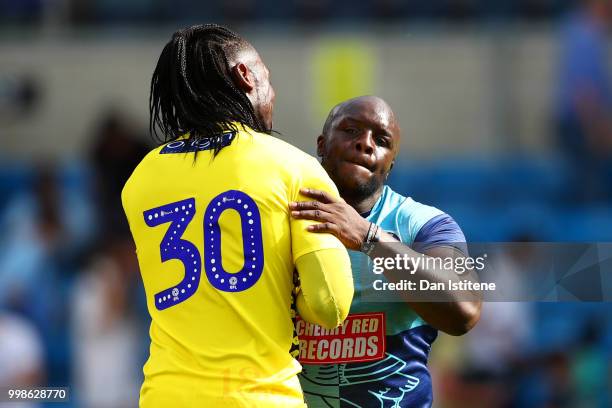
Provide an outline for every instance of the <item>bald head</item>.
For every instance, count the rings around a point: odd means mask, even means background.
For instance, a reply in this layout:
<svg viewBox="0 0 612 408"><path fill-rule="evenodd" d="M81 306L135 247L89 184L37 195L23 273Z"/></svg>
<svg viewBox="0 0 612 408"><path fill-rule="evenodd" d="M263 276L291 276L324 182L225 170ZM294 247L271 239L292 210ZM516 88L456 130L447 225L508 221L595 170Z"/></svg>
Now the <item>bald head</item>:
<svg viewBox="0 0 612 408"><path fill-rule="evenodd" d="M399 140L400 132L399 124L391 107L385 100L377 96L370 95L366 95L349 99L334 106L329 113L323 127L322 133L324 136L328 134L334 120L346 111L353 111L366 110L374 112L382 119L382 122L387 122L394 131L396 131Z"/></svg>

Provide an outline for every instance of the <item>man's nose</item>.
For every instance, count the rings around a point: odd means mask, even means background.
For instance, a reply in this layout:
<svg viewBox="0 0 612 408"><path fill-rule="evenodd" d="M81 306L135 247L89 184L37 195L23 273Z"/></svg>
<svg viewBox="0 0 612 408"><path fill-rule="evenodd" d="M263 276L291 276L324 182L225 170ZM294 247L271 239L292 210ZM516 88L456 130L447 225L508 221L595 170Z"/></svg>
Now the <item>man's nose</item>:
<svg viewBox="0 0 612 408"><path fill-rule="evenodd" d="M369 130L364 130L360 135L356 142L355 146L358 151L370 155L375 151L375 145L373 132Z"/></svg>

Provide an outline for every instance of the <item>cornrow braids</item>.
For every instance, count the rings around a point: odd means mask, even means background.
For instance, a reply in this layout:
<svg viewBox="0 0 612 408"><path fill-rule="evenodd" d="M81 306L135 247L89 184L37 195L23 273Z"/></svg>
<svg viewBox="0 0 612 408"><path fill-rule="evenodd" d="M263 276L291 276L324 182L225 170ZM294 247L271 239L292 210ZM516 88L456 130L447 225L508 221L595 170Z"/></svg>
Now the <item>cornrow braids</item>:
<svg viewBox="0 0 612 408"><path fill-rule="evenodd" d="M270 133L261 119L257 116L253 107L245 92L239 90L231 80L229 63L239 51L253 47L236 33L222 26L214 24L194 26L175 32L162 51L152 77L149 102L150 115L149 128L151 135L162 145L188 133L189 141L209 140L215 156L222 149L222 134L228 130L237 131L236 122L246 125L257 132Z"/></svg>

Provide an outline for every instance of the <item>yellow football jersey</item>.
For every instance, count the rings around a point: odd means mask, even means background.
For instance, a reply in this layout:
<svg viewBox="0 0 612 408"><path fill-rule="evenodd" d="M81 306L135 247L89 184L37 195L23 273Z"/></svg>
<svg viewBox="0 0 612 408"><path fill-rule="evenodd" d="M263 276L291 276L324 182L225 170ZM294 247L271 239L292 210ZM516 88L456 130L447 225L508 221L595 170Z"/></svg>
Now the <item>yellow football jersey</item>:
<svg viewBox="0 0 612 408"><path fill-rule="evenodd" d="M318 188L339 196L336 187L315 159L281 140L240 126L238 134L230 132L223 135L224 147L214 159L207 141L189 142L184 138L165 144L149 153L136 168L123 189L122 200L134 240L152 322L150 329L150 356L144 367L145 378L140 397L140 407L303 407L303 395L296 375L302 367L290 354L294 330L291 311L294 265L297 258L313 251L344 246L331 234L316 234L305 231L309 221L291 219L288 207L289 201L306 200L299 193L300 187Z"/></svg>

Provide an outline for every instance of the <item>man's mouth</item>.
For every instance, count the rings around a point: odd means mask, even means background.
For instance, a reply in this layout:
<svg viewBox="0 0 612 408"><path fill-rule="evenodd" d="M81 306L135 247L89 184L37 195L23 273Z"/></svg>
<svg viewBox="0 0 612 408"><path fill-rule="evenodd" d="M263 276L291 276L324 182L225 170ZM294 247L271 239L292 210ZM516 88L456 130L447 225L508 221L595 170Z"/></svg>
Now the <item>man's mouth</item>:
<svg viewBox="0 0 612 408"><path fill-rule="evenodd" d="M364 168L370 172L374 172L374 166L371 166L363 162L358 161L354 160L346 160L348 163L359 166Z"/></svg>

